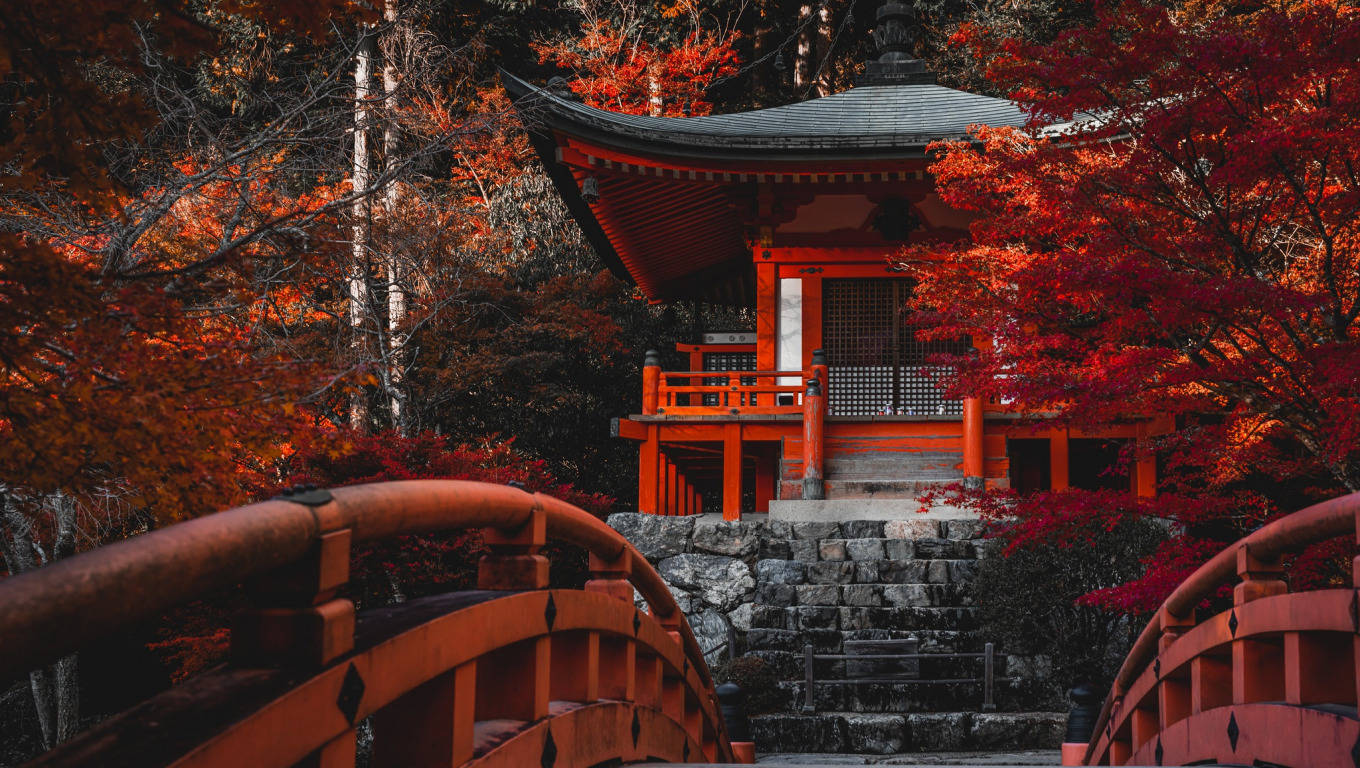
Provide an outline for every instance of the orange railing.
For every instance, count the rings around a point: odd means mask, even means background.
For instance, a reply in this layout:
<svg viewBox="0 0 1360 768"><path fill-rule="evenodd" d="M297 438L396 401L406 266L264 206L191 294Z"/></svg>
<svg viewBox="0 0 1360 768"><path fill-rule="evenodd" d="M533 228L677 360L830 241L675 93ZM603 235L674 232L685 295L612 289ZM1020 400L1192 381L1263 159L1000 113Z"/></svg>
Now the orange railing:
<svg viewBox="0 0 1360 768"><path fill-rule="evenodd" d="M659 759L671 761L730 761L750 754L750 744L730 746L701 650L665 582L625 539L592 515L551 497L483 483L427 480L355 486L328 491L308 490L178 524L0 581L0 677L8 680L190 600L244 582L257 605L233 624L231 665L192 679L64 744L35 762L41 765L354 766L357 722L373 717L372 766L540 765L589 765ZM400 535L481 527L490 553L479 563L478 591L440 595L368 612L359 617L344 594L352 544ZM589 553L591 577L584 591L548 589L548 563L541 550L550 538L580 546ZM634 588L650 607L645 614L633 606Z"/></svg>
<svg viewBox="0 0 1360 768"><path fill-rule="evenodd" d="M803 380L806 374L802 371L748 371L690 372L660 372L658 379L655 413L659 415L682 415L801 414L803 410L802 400L805 387Z"/></svg>
<svg viewBox="0 0 1360 768"><path fill-rule="evenodd" d="M1356 656L1360 650L1359 557L1352 588L1288 593L1280 558L1318 542L1360 532L1360 494L1352 494L1304 509L1261 528L1223 551L1195 572L1172 593L1145 628L1118 673L1084 754L1065 755L1065 764L1110 765L1263 764L1297 766L1353 765L1360 733L1356 712L1358 686ZM1230 609L1197 621L1196 612L1236 578Z"/></svg>

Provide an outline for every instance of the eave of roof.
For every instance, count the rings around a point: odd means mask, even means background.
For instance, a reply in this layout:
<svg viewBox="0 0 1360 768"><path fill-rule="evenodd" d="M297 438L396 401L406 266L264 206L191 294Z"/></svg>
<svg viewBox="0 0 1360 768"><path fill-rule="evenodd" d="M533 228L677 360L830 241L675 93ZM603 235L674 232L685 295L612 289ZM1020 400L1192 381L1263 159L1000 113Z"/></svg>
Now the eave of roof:
<svg viewBox="0 0 1360 768"><path fill-rule="evenodd" d="M858 87L833 95L779 107L729 114L682 118L622 114L594 108L562 97L502 71L502 80L524 121L618 147L661 156L733 160L778 158L802 162L871 157L885 159L921 156L933 141L968 138L968 127L978 124L1021 127L1028 123L1028 115L1012 102L923 83Z"/></svg>

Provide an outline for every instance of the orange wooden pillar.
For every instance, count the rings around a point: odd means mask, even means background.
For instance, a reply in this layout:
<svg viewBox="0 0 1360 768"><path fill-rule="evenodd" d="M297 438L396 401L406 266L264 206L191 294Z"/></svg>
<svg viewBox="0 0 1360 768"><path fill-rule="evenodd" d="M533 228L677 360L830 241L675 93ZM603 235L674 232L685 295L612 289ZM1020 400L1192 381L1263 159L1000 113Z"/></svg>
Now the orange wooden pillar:
<svg viewBox="0 0 1360 768"><path fill-rule="evenodd" d="M802 498L809 500L818 500L825 499L824 462L824 426L825 406L821 377L813 374L806 381L807 388L804 395L803 434L803 465Z"/></svg>
<svg viewBox="0 0 1360 768"><path fill-rule="evenodd" d="M735 422L726 424L724 428L723 455L723 516L725 520L739 520L741 516L742 474L742 448L741 425Z"/></svg>
<svg viewBox="0 0 1360 768"><path fill-rule="evenodd" d="M1052 490L1066 490L1069 486L1069 438L1067 430L1063 429L1054 433L1050 438L1049 446L1050 456L1050 486Z"/></svg>
<svg viewBox="0 0 1360 768"><path fill-rule="evenodd" d="M639 447L639 487L638 508L639 512L654 514L659 514L658 491L660 480L658 473L660 464L659 429L655 423L646 425L647 436Z"/></svg>
<svg viewBox="0 0 1360 768"><path fill-rule="evenodd" d="M676 515L681 514L679 500L680 478L677 464L667 458L666 462L665 507L665 515Z"/></svg>
<svg viewBox="0 0 1360 768"><path fill-rule="evenodd" d="M645 354L643 373L642 411L644 415L653 415L657 414L661 373L659 353L655 350L648 350Z"/></svg>
<svg viewBox="0 0 1360 768"><path fill-rule="evenodd" d="M980 491L985 487L984 462L984 412L981 397L965 397L963 401L962 437L963 441L963 463L964 485L966 489Z"/></svg>
<svg viewBox="0 0 1360 768"><path fill-rule="evenodd" d="M1133 493L1139 497L1156 497L1156 456L1144 456L1137 459L1133 466L1131 481Z"/></svg>
<svg viewBox="0 0 1360 768"><path fill-rule="evenodd" d="M777 265L771 262L758 260L756 264L756 299L757 307L756 369L764 371L772 371L777 369L777 354L778 288Z"/></svg>

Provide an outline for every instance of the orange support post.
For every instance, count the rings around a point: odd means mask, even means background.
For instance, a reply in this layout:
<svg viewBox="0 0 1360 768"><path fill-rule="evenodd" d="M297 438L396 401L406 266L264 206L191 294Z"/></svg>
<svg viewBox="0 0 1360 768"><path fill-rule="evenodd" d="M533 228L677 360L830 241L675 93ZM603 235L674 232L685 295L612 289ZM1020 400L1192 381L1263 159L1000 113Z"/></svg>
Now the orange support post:
<svg viewBox="0 0 1360 768"><path fill-rule="evenodd" d="M825 485L823 473L824 420L825 406L821 380L817 375L813 375L808 378L804 401L803 468L802 494L804 499L816 500L825 499Z"/></svg>
<svg viewBox="0 0 1360 768"><path fill-rule="evenodd" d="M723 516L725 520L739 520L741 516L742 474L742 450L741 427L740 423L727 423L724 428L723 463Z"/></svg>
<svg viewBox="0 0 1360 768"><path fill-rule="evenodd" d="M534 509L524 524L517 528L508 530L496 527L483 528L483 538L489 552L479 560L478 588L485 590L523 590L546 589L548 585L549 563L547 557L541 554L542 547L547 543L546 513L541 509Z"/></svg>
<svg viewBox="0 0 1360 768"><path fill-rule="evenodd" d="M962 422L963 438L963 463L964 487L970 490L982 490L984 486L984 448L983 443L984 421L982 400L977 397L965 397L963 401L963 418Z"/></svg>
<svg viewBox="0 0 1360 768"><path fill-rule="evenodd" d="M640 513L658 514L658 490L659 484L658 471L660 459L658 429L657 424L647 424L647 438L641 443L639 451L639 490L638 507Z"/></svg>
<svg viewBox="0 0 1360 768"><path fill-rule="evenodd" d="M778 334L776 325L778 316L778 281L776 264L763 261L756 263L756 291L757 313L756 366L757 370L772 371L777 369L776 351Z"/></svg>
<svg viewBox="0 0 1360 768"><path fill-rule="evenodd" d="M678 468L676 464L668 459L666 463L666 515L680 515L679 500L679 488L680 482Z"/></svg>
<svg viewBox="0 0 1360 768"><path fill-rule="evenodd" d="M659 353L655 350L648 350L645 355L643 371L643 382L642 411L644 415L655 415L658 410L658 405L661 371Z"/></svg>
<svg viewBox="0 0 1360 768"><path fill-rule="evenodd" d="M756 459L756 468L754 494L754 512L764 514L769 513L769 504L774 496L776 478L774 468L775 458L762 455L758 455Z"/></svg>
<svg viewBox="0 0 1360 768"><path fill-rule="evenodd" d="M1052 490L1066 490L1069 486L1069 440L1068 433L1065 429L1050 436L1050 486Z"/></svg>
<svg viewBox="0 0 1360 768"><path fill-rule="evenodd" d="M373 719L374 734L372 762L373 766L386 766L408 768L440 768L462 764L470 760L474 751L474 707L476 691L476 662L470 662L459 666L412 690L376 713Z"/></svg>
<svg viewBox="0 0 1360 768"><path fill-rule="evenodd" d="M1144 456L1138 458L1133 468L1132 477L1133 493L1139 497L1154 497L1156 493L1156 456Z"/></svg>

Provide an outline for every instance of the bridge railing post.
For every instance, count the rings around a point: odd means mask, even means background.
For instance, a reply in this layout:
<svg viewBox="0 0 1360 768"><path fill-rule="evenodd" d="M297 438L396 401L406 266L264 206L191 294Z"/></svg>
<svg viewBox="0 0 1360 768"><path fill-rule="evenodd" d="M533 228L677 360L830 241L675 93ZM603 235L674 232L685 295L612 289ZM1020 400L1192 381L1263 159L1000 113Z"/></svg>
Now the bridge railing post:
<svg viewBox="0 0 1360 768"><path fill-rule="evenodd" d="M546 512L535 506L526 522L517 528L506 530L491 527L483 529L484 541L490 551L479 560L478 588L488 590L530 590L547 588L549 583L549 561L541 552L547 541Z"/></svg>
<svg viewBox="0 0 1360 768"><path fill-rule="evenodd" d="M308 554L292 564L250 580L246 588L255 607L234 618L231 635L231 658L235 665L269 667L292 666L315 668L323 666L354 649L355 608L352 601L336 596L348 582L352 532L346 528L324 533L315 539Z"/></svg>
<svg viewBox="0 0 1360 768"><path fill-rule="evenodd" d="M1242 637L1232 642L1232 703L1237 704L1283 700L1285 696L1283 648L1281 644L1250 637L1251 627L1245 626L1246 614L1238 615L1235 610L1253 601L1287 592L1287 584L1282 580L1283 566L1278 560L1266 560L1256 557L1251 551L1249 545L1243 544L1236 550L1236 568L1240 581L1234 588L1234 613L1229 617L1234 637Z"/></svg>

